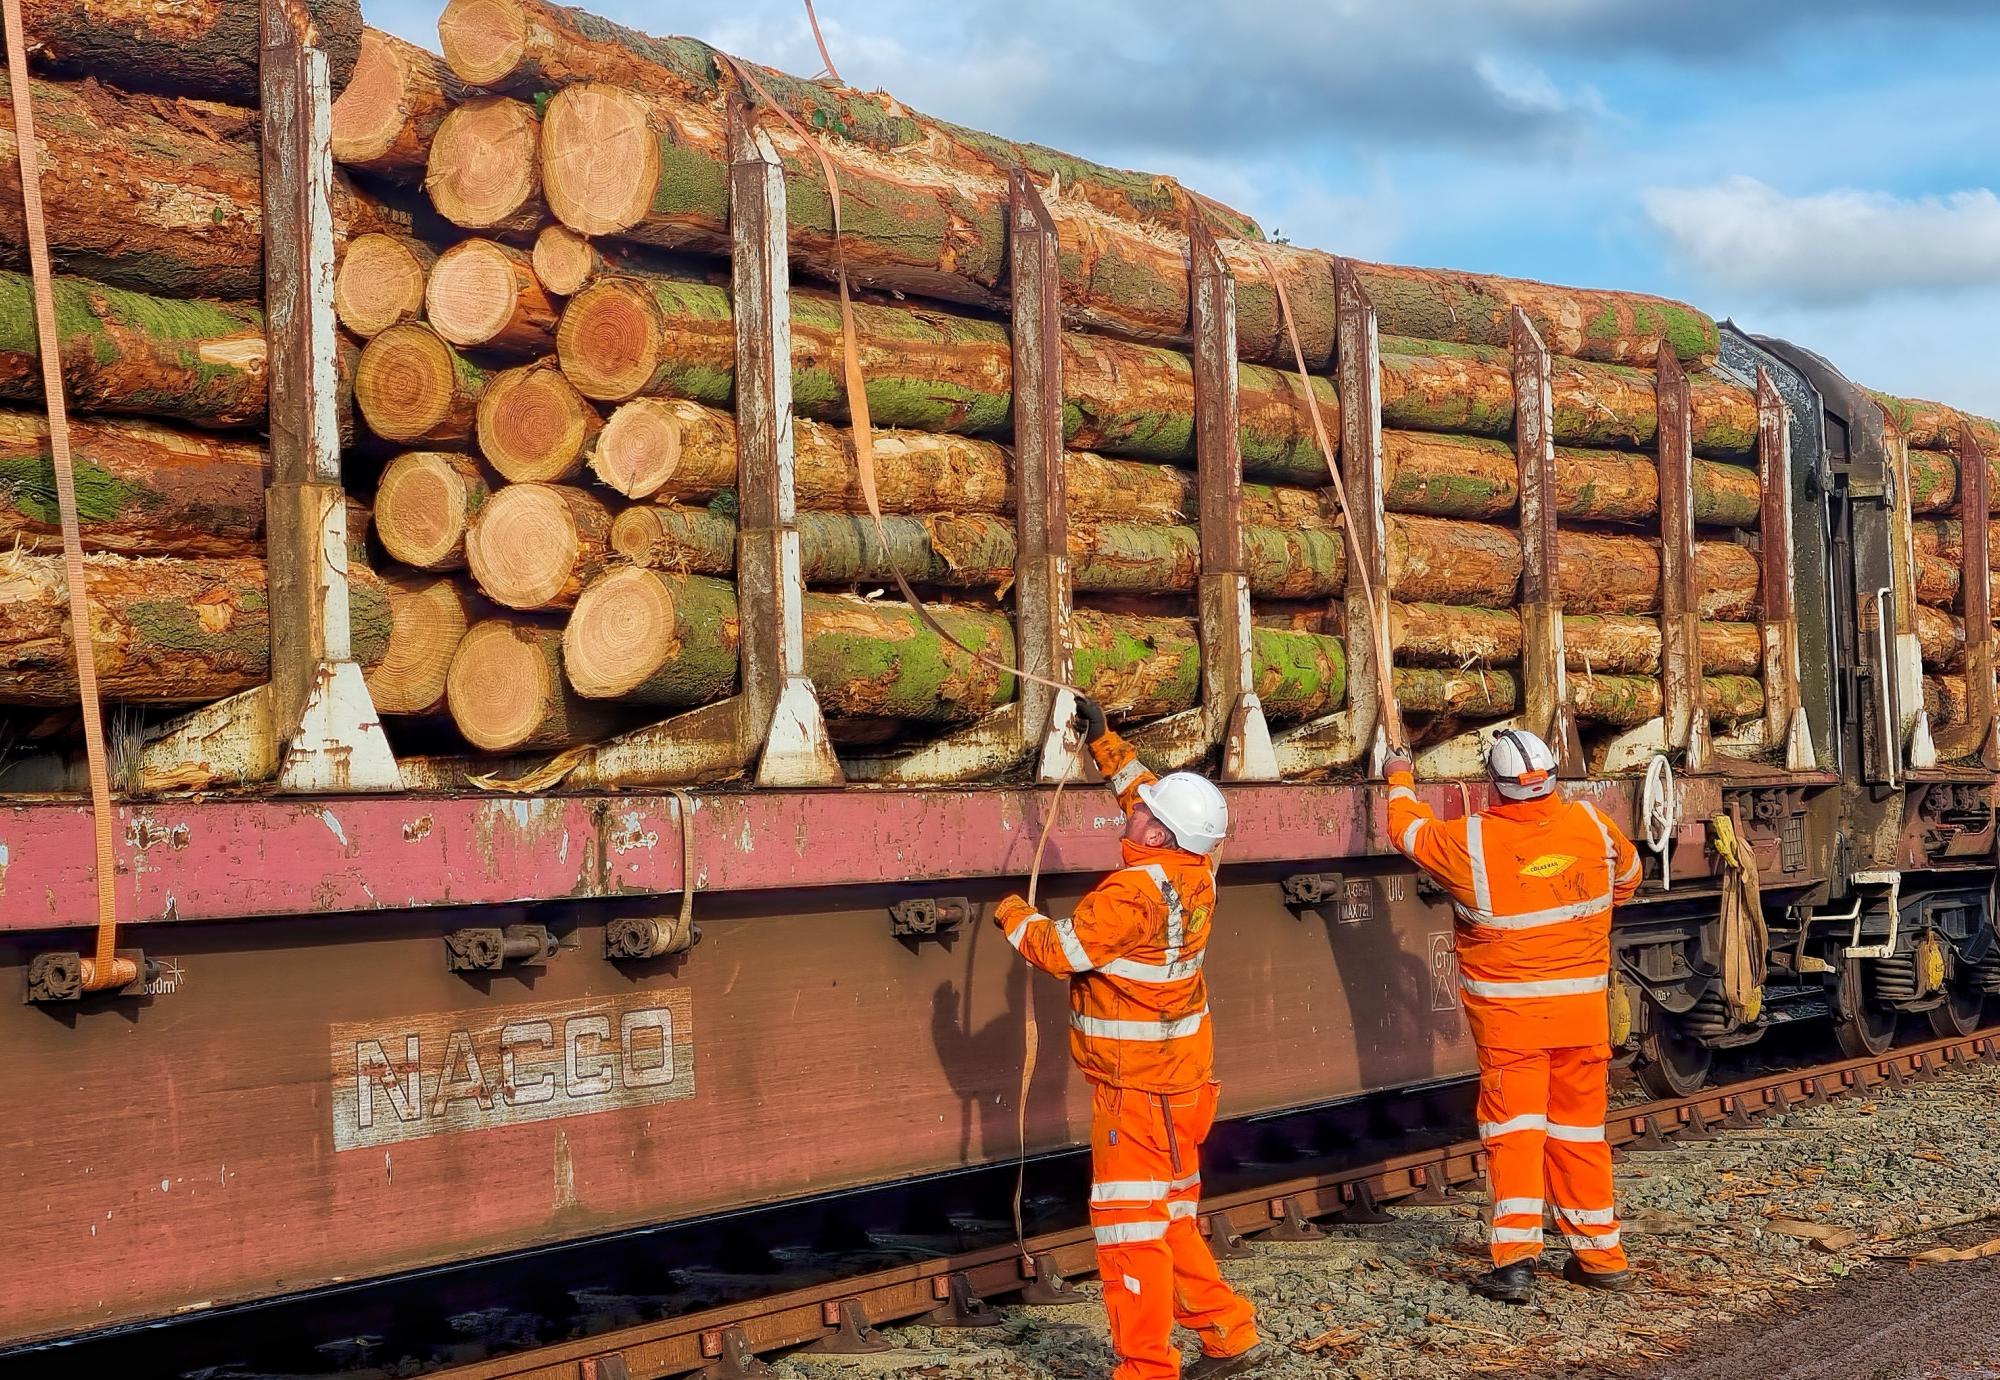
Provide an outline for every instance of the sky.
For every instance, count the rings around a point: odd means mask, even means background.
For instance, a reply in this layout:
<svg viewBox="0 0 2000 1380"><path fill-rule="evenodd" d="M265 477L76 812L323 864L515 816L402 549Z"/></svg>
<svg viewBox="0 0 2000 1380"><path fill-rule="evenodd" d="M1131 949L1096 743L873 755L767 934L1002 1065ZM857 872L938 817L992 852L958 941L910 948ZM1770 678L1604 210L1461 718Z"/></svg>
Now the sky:
<svg viewBox="0 0 2000 1380"><path fill-rule="evenodd" d="M1859 383L2000 416L2000 5L1987 0L1093 0L815 0L830 54L849 85L886 89L917 110L1103 162L1166 174L1254 216L1269 235L1357 257L1660 293L1818 350ZM586 8L649 32L694 35L738 55L805 76L822 69L801 0L587 0ZM369 21L435 49L438 0L368 0Z"/></svg>

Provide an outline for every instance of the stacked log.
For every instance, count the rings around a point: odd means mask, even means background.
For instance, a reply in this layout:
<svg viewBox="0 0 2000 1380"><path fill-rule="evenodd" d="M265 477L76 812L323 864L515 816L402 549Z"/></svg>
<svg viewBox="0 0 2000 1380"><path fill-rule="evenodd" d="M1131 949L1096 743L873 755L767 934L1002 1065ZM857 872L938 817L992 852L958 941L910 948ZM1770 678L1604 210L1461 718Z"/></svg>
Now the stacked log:
<svg viewBox="0 0 2000 1380"><path fill-rule="evenodd" d="M1968 611L1965 598L1965 558L1960 487L1962 475L1961 447L1968 439L1980 452L1988 468L1989 511L2000 513L2000 423L1932 402L1871 393L1883 409L1893 437L1902 443L1911 514L1912 582L1917 601L1914 621L1924 674L1924 702L1934 730L1964 723L1968 703L1964 659ZM2000 640L2000 576L1991 585L1994 606L1984 614L1995 638ZM1988 523L1988 565L2000 562L2000 546L1994 545L2000 523Z"/></svg>

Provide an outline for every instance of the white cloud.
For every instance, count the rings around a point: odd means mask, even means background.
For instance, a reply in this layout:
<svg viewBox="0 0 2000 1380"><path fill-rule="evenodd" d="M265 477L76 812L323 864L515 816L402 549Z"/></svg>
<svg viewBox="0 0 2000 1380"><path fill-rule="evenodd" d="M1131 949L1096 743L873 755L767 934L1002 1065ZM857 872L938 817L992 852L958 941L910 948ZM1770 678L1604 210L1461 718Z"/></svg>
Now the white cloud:
<svg viewBox="0 0 2000 1380"><path fill-rule="evenodd" d="M1649 189L1641 194L1646 212L1684 266L1716 287L1755 298L1807 304L1858 302L1900 292L1953 292L2000 282L2000 198L1986 187L1914 199L1848 188L1792 197L1754 178L1735 176L1704 187Z"/></svg>

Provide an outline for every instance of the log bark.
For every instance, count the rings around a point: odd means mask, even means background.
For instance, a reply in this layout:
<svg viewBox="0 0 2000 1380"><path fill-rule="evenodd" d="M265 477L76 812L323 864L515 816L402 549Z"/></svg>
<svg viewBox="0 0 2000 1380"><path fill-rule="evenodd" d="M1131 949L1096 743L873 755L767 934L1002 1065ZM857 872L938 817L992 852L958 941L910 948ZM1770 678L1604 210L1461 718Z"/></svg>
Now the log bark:
<svg viewBox="0 0 2000 1380"><path fill-rule="evenodd" d="M566 608L574 604L585 585L603 569L609 558L611 517L605 506L584 489L544 484L512 484L495 491L470 522L465 541L467 562L481 592L500 606L521 611Z"/></svg>
<svg viewBox="0 0 2000 1380"><path fill-rule="evenodd" d="M1915 620L1922 661L1926 668L1956 670L1962 661L1965 643L1964 620L1943 610L1920 604L1915 610Z"/></svg>
<svg viewBox="0 0 2000 1380"><path fill-rule="evenodd" d="M254 308L152 297L79 279L59 277L55 284L55 306L64 379L71 407L80 412L139 413L220 428L256 425L264 419L266 366L263 315ZM25 274L0 273L0 397L40 404L42 387L31 283Z"/></svg>
<svg viewBox="0 0 2000 1380"><path fill-rule="evenodd" d="M437 211L456 226L496 235L529 234L545 219L538 160L542 124L531 105L499 97L473 97L454 106L434 131L423 185Z"/></svg>
<svg viewBox="0 0 2000 1380"><path fill-rule="evenodd" d="M260 8L246 0L182 0L165 7L147 0L25 0L22 19L32 61L57 71L101 75L123 88L252 105L259 103ZM364 26L358 0L305 0L299 10L312 21L313 41L327 53L332 90L340 93L355 68Z"/></svg>
<svg viewBox="0 0 2000 1380"><path fill-rule="evenodd" d="M1967 681L1963 675L1925 675L1922 679L1923 702L1933 730L1963 724L1969 716L1969 701Z"/></svg>
<svg viewBox="0 0 2000 1380"><path fill-rule="evenodd" d="M1509 352L1495 347L1462 345L1404 336L1385 336L1381 342L1381 390L1385 426L1510 438L1515 424ZM1656 379L1650 371L1559 356L1552 358L1552 423L1555 439L1561 443L1634 449L1647 447L1657 439ZM1690 375L1693 448L1699 454L1727 458L1751 456L1757 443L1757 417L1754 393L1720 374L1696 372Z"/></svg>
<svg viewBox="0 0 2000 1380"><path fill-rule="evenodd" d="M528 252L481 237L459 242L439 256L428 277L425 293L426 314L433 329L457 347L513 354L543 353L551 349L558 309L539 284Z"/></svg>
<svg viewBox="0 0 2000 1380"><path fill-rule="evenodd" d="M131 559L105 555L86 558L95 663L101 692L108 701L141 704L203 703L262 683L269 678L269 632L265 563L260 559ZM0 556L0 704L65 707L76 702L79 692L70 645L67 586L60 556ZM387 648L390 620L385 589L364 569L350 570L350 617L354 658L366 668L378 663Z"/></svg>
<svg viewBox="0 0 2000 1380"><path fill-rule="evenodd" d="M1911 511L1919 515L1954 514L1958 511L1959 463L1956 454L1912 447L1907 450ZM1989 472L1990 511L2000 513L2000 443L1995 449L1983 450Z"/></svg>
<svg viewBox="0 0 2000 1380"><path fill-rule="evenodd" d="M1384 504L1391 510L1454 518L1493 519L1514 511L1519 501L1519 469L1513 447L1510 442L1438 433L1384 431ZM1592 521L1635 522L1658 515L1658 464L1652 456L1558 445L1555 449L1556 508L1559 517ZM1697 459L1692 469L1695 521L1704 525L1754 527L1759 520L1760 487L1757 473L1747 467Z"/></svg>
<svg viewBox="0 0 2000 1380"><path fill-rule="evenodd" d="M550 359L493 374L480 395L475 412L475 429L481 454L507 481L564 483L580 475L604 424L600 415L574 388Z"/></svg>
<svg viewBox="0 0 2000 1380"><path fill-rule="evenodd" d="M1520 700L1518 675L1508 670L1462 671L1399 667L1395 673L1396 696L1405 713L1479 719L1503 717L1517 712ZM1617 728L1635 727L1662 714L1663 698L1658 678L1626 675L1572 674L1567 679L1570 707L1581 720ZM1762 684L1751 676L1705 676L1702 687L1703 705L1713 722L1738 723L1763 713Z"/></svg>
<svg viewBox="0 0 2000 1380"><path fill-rule="evenodd" d="M678 398L724 408L732 401L735 342L728 290L713 285L656 275L598 280L568 300L556 333L562 369L586 397L612 403L642 396ZM864 304L855 309L872 416L878 426L951 433L1003 433L1011 424L1011 354L1005 329L997 323L930 309ZM1164 460L1193 458L1193 370L1187 355L1155 347L1067 331L1063 337L1066 438L1075 448ZM1252 365L1239 366L1240 441L1246 472L1316 484L1326 472L1297 376ZM835 421L847 420L838 307L825 294L795 290L790 296L795 406L803 416ZM1338 399L1329 380L1315 377L1311 385L1330 433L1338 434Z"/></svg>
<svg viewBox="0 0 2000 1380"><path fill-rule="evenodd" d="M341 325L364 342L399 322L420 320L424 310L426 279L437 255L418 240L376 232L352 239L341 258L334 289L334 308Z"/></svg>
<svg viewBox="0 0 2000 1380"><path fill-rule="evenodd" d="M1432 603L1392 603L1390 639L1398 661L1408 665L1451 668L1518 664L1522 654L1522 635L1518 611ZM1571 614L1564 617L1565 664L1572 669L1592 673L1659 675L1661 632L1658 620L1641 616ZM1755 623L1708 621L1698 625L1705 674L1756 674L1761 668L1761 632Z"/></svg>
<svg viewBox="0 0 2000 1380"><path fill-rule="evenodd" d="M446 686L447 707L460 733L475 747L494 752L558 747L599 737L616 727L617 719L603 707L584 700L571 690L562 671L562 629L521 618L495 618L476 623L464 634L450 664Z"/></svg>
<svg viewBox="0 0 2000 1380"><path fill-rule="evenodd" d="M79 522L85 550L126 556L261 557L263 550L264 491L269 463L260 445L184 431L141 420L76 421L70 425ZM0 550L61 551L61 536L46 418L32 413L0 410Z"/></svg>
<svg viewBox="0 0 2000 1380"><path fill-rule="evenodd" d="M450 666L469 627L485 615L486 607L463 581L447 578L393 575L384 577L391 623L388 641L382 658L365 677L374 708L380 714L402 716L435 716L446 712L446 684Z"/></svg>
<svg viewBox="0 0 2000 1380"><path fill-rule="evenodd" d="M1939 557L1962 569L1964 559L1962 523L1951 519L1919 519L1911 524L1913 550L1921 556ZM2000 520L1989 522L1989 566L2000 572Z"/></svg>
<svg viewBox="0 0 2000 1380"><path fill-rule="evenodd" d="M469 524L498 484L480 464L466 455L446 452L412 452L401 455L387 465L379 478L373 512L374 532L392 558L423 571L462 570L466 564L465 537Z"/></svg>
<svg viewBox="0 0 2000 1380"><path fill-rule="evenodd" d="M2000 456L2000 422L1931 401L1902 398L1873 390L1865 390L1882 407L1890 423L1910 447L1956 454L1962 425L1969 425L1974 439L1990 463Z"/></svg>
<svg viewBox="0 0 2000 1380"><path fill-rule="evenodd" d="M463 444L470 440L474 429L477 401L487 382L487 372L459 354L432 327L419 323L403 323L386 329L370 340L361 352L354 379L354 401L364 421L377 436L402 444Z"/></svg>
<svg viewBox="0 0 2000 1380"><path fill-rule="evenodd" d="M331 107L331 143L335 162L399 181L420 181L426 170L432 139L451 108L466 97L464 86L435 54L382 31L367 27L360 36L353 74Z"/></svg>
<svg viewBox="0 0 2000 1380"><path fill-rule="evenodd" d="M52 256L59 271L142 292L258 303L263 293L258 112L204 102L131 96L87 82L59 83L30 80L41 152L41 183ZM0 72L0 263L25 269L27 256L18 156L8 79ZM337 246L365 232L409 231L410 218L357 191L338 174L331 193Z"/></svg>

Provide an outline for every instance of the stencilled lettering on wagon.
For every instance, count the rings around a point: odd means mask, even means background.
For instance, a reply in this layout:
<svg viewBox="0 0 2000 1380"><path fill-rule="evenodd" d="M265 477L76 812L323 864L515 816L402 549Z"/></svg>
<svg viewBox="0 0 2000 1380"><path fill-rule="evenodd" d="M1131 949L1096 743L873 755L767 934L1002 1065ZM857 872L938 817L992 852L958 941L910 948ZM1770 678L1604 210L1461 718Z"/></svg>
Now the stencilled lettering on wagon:
<svg viewBox="0 0 2000 1380"><path fill-rule="evenodd" d="M671 988L604 998L509 1006L490 1012L447 1012L332 1026L331 1032L333 1137L335 1150L361 1149L448 1134L641 1107L693 1097L695 1084L691 991Z"/></svg>

